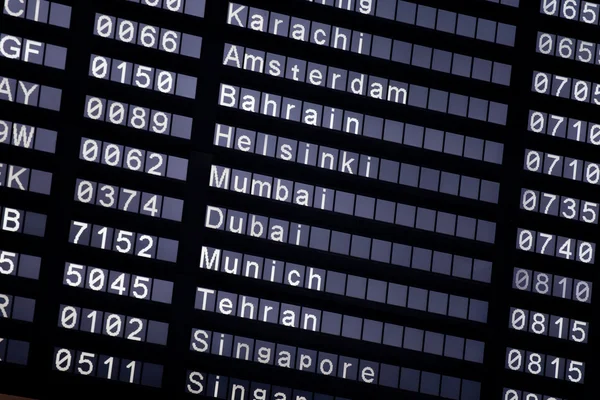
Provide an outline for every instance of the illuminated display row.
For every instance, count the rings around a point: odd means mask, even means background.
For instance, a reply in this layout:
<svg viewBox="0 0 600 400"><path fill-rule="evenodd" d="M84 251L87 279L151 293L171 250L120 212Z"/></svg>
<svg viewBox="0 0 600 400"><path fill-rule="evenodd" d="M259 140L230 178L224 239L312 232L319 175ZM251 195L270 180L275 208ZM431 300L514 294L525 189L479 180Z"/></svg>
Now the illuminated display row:
<svg viewBox="0 0 600 400"><path fill-rule="evenodd" d="M70 28L71 10L72 7L55 2L50 1L28 0L4 0L3 11L4 14L16 17L64 28Z"/></svg>
<svg viewBox="0 0 600 400"><path fill-rule="evenodd" d="M171 94L192 99L195 99L196 95L197 78L190 76L160 69L102 56L92 54L90 57L90 66L88 76L150 90L165 94Z"/></svg>
<svg viewBox="0 0 600 400"><path fill-rule="evenodd" d="M57 111L59 111L61 102L62 90L60 89L25 81L0 76L0 100L4 101L15 102L21 104Z"/></svg>
<svg viewBox="0 0 600 400"><path fill-rule="evenodd" d="M532 211L548 215L559 216L571 220L576 220L596 224L598 223L598 203L583 201L569 197L521 188L521 209Z"/></svg>
<svg viewBox="0 0 600 400"><path fill-rule="evenodd" d="M583 263L593 264L595 256L595 248L596 244L580 240L558 236L558 235L539 232L518 228L517 237L518 235L517 245L517 249L524 251L553 256L569 260L574 260Z"/></svg>
<svg viewBox="0 0 600 400"><path fill-rule="evenodd" d="M52 173L34 169L0 163L0 187L4 187L24 191L28 191L41 194L49 195L52 181Z"/></svg>
<svg viewBox="0 0 600 400"><path fill-rule="evenodd" d="M132 43L143 47L157 49L169 53L178 54L195 58L200 58L202 42L202 38L200 37L137 22L114 17L102 14L96 14L95 19L94 34L101 37L114 39L126 43Z"/></svg>
<svg viewBox="0 0 600 400"><path fill-rule="evenodd" d="M175 263L177 258L179 242L175 240L108 227L77 221L71 221L71 227L69 235L69 243L93 247L105 250L111 250L118 253L134 255L139 257L166 261Z"/></svg>
<svg viewBox="0 0 600 400"><path fill-rule="evenodd" d="M162 382L163 366L150 363L143 363L139 361L122 359L116 357L75 350L60 348L55 348L54 352L53 369L58 371L87 376L90 376L129 383L161 388Z"/></svg>
<svg viewBox="0 0 600 400"><path fill-rule="evenodd" d="M96 182L87 180L77 179L75 191L75 201L81 202L87 204L93 204L104 207L155 217L181 222L183 207L183 200L165 196L158 195Z"/></svg>
<svg viewBox="0 0 600 400"><path fill-rule="evenodd" d="M0 250L0 275L7 275L16 276L29 279L38 280L40 271L41 259L40 257L2 250Z"/></svg>
<svg viewBox="0 0 600 400"><path fill-rule="evenodd" d="M155 8L161 8L168 11L179 13L183 13L187 15L203 18L205 10L205 4L206 0L125 0L127 1L136 3Z"/></svg>
<svg viewBox="0 0 600 400"><path fill-rule="evenodd" d="M211 165L211 178L209 184L212 187L302 206L315 208L399 225L493 244L495 240L496 223L489 221L463 216L411 205L389 201L328 188L325 188L241 170L233 169L221 166ZM333 156L330 160L330 168L333 168Z"/></svg>
<svg viewBox="0 0 600 400"><path fill-rule="evenodd" d="M536 51L546 55L553 55L561 58L568 59L591 64L600 63L600 49L596 43L584 41L572 38L559 36L553 34L538 32L538 37Z"/></svg>
<svg viewBox="0 0 600 400"><path fill-rule="evenodd" d="M591 303L592 293L592 282L585 281L557 275L520 268L514 268L512 284L513 289L530 292L537 294L551 296L564 299L568 299L584 303Z"/></svg>
<svg viewBox="0 0 600 400"><path fill-rule="evenodd" d="M29 342L19 340L4 338L0 338L0 363L10 363L23 365L27 365L30 345Z"/></svg>
<svg viewBox="0 0 600 400"><path fill-rule="evenodd" d="M95 310L87 309L66 305L61 305L60 308L58 326L62 328L66 329L105 335L110 337L123 338L133 341L152 343L162 345L166 345L167 341L168 327L167 323ZM122 295L128 289L124 286L125 280L121 279L121 287L118 289Z"/></svg>
<svg viewBox="0 0 600 400"><path fill-rule="evenodd" d="M33 322L36 301L34 299L10 295L11 294L0 294L0 317L28 322Z"/></svg>
<svg viewBox="0 0 600 400"><path fill-rule="evenodd" d="M126 169L126 170L143 172L152 176L166 177L185 181L187 177L188 160L173 156L168 156L164 154L128 147L121 145L82 137L79 158L85 161L99 163L113 167Z"/></svg>
<svg viewBox="0 0 600 400"><path fill-rule="evenodd" d="M563 116L556 115L530 110L528 130L533 132L545 134L550 136L564 138L575 141L588 143L596 146L600 145L600 124L597 124Z"/></svg>
<svg viewBox="0 0 600 400"><path fill-rule="evenodd" d="M19 37L4 34L0 34L0 56L10 59L17 59L26 62L64 70L67 54L67 48Z"/></svg>
<svg viewBox="0 0 600 400"><path fill-rule="evenodd" d="M243 277L257 279L275 283L345 296L400 307L484 323L487 322L488 302L451 294L367 278L333 271L314 268L277 260L265 259L257 256L210 248L203 246L200 264L200 268Z"/></svg>
<svg viewBox="0 0 600 400"><path fill-rule="evenodd" d="M473 381L444 375L365 360L309 349L244 337L193 328L191 337L190 350L194 352L205 353L266 365L272 365L282 368L290 368L310 373L395 388L437 396L449 399L479 400L480 383ZM428 335L425 340L428 353L441 355L444 345L442 336Z"/></svg>
<svg viewBox="0 0 600 400"><path fill-rule="evenodd" d="M85 266L72 263L66 263L63 278L63 285L81 288L97 292L105 292L121 296L124 296L142 300L151 300L157 302L171 304L173 289L173 282L126 273L90 266Z"/></svg>
<svg viewBox="0 0 600 400"><path fill-rule="evenodd" d="M238 394L244 399L246 398L246 393L252 393L255 399L298 400L350 400L344 398L331 396L319 393L278 386L260 382L250 381L219 375L210 374L189 369L186 373L186 382L185 389L186 393L213 398L224 399L228 398L235 399Z"/></svg>
<svg viewBox="0 0 600 400"><path fill-rule="evenodd" d="M512 67L510 65L452 52L374 35L370 56L432 70L508 86L510 81ZM298 80L297 76L298 63L291 67L291 62L301 62L288 56L286 67L285 56L269 53L269 58L266 64L269 68L264 73L264 63L257 65L258 60L255 55L261 51L247 48L244 53L243 46L225 44L224 58L229 62L224 65L231 65L234 60L237 67L251 70L255 72L259 72L274 76L284 76L288 79ZM318 75L311 78L302 79L302 81L313 84L318 80ZM328 68L338 74L344 71L334 67ZM327 86L335 89L335 78ZM319 24L329 31L329 25ZM252 61L252 67L248 68L248 61ZM237 54L232 51L231 46L236 48ZM314 72L313 75L319 74L321 72ZM286 69L285 74L280 71ZM334 42L334 47L338 45ZM264 51L262 57L264 61Z"/></svg>
<svg viewBox="0 0 600 400"><path fill-rule="evenodd" d="M35 236L43 237L45 233L47 215L6 207L0 206L0 230L17 233L22 233Z"/></svg>
<svg viewBox="0 0 600 400"><path fill-rule="evenodd" d="M400 0L377 0L355 1L355 7L351 7L352 1L320 0L307 0L316 4L324 4L351 11L398 21L403 23L440 31L452 34L505 45L513 47L516 28L515 26L475 17ZM516 6L518 7L519 0L502 0L502 4ZM498 0L487 0L498 3Z"/></svg>
<svg viewBox="0 0 600 400"><path fill-rule="evenodd" d="M518 308L511 307L509 327L515 330L533 333L537 335L545 335L556 338L582 343L587 343L588 339L589 322L576 320Z"/></svg>
<svg viewBox="0 0 600 400"><path fill-rule="evenodd" d="M273 76L323 87L396 103L419 106L408 93L409 84L356 72L272 53L266 53L261 50L247 48L227 43L224 50L223 65L225 65ZM494 83L500 83L508 85L510 80L510 66L496 63L494 69ZM453 69L459 75L463 75L460 70L471 72L471 60L454 60ZM410 84L411 91L419 90L420 86ZM490 70L487 75L491 74L492 65L490 61ZM457 96L452 92L450 96ZM434 93L440 92L432 89Z"/></svg>
<svg viewBox="0 0 600 400"><path fill-rule="evenodd" d="M370 51L372 35L358 31L324 24L266 10L229 2L228 7L227 24L234 26L289 38L300 41L309 42L355 53L368 55ZM325 29L336 31L332 34L328 35ZM311 21L313 26L311 31Z"/></svg>
<svg viewBox="0 0 600 400"><path fill-rule="evenodd" d="M332 293L365 299L365 287L367 300L385 302L386 287L388 283L372 279L366 279L361 277L337 272L324 270L306 266L306 274L303 266L296 264L284 263L293 267L286 267L286 276L284 280L283 267L284 261L274 260L253 255L239 253L218 249L203 247L200 263L200 268L280 283L319 291L323 290ZM435 251L433 257L432 272L486 283L490 283L491 279L492 263L480 260L474 260L459 256L455 256L451 254ZM429 270L430 266L422 261L432 257L427 249L415 248L413 268ZM415 288L415 302L409 301L408 307L421 308L422 298L419 294L420 289ZM470 300L478 303L474 309L485 310L484 302L472 299ZM457 304L466 304L468 299L450 295L455 298ZM451 315L458 317L463 314L466 319L467 311L466 305L457 315ZM430 297L438 297L437 292L430 292ZM336 284L328 283L327 279L333 280ZM299 271L297 277L293 271ZM441 295L442 303L446 302ZM251 267L255 274L249 271ZM242 255L244 260L242 264Z"/></svg>
<svg viewBox="0 0 600 400"><path fill-rule="evenodd" d="M308 102L297 99L226 84L221 84L218 102L219 106L238 109L279 119L298 122L307 125L358 135L380 137L383 126L381 118L373 118L369 115ZM411 91L408 97L408 104L413 106L483 121L504 125L506 121L507 105L431 89L419 86L411 85ZM372 128L367 125L371 124Z"/></svg>
<svg viewBox="0 0 600 400"><path fill-rule="evenodd" d="M144 107L112 100L91 96L86 96L84 117L94 120L100 120L109 123L166 135L186 139L191 139L192 119L181 115L154 110Z"/></svg>
<svg viewBox="0 0 600 400"><path fill-rule="evenodd" d="M267 134L224 125L216 124L213 143L216 146L224 147L238 151L255 154L338 172L414 187L469 199L493 203L498 203L499 183L491 181L418 166L385 159L305 142L298 142L294 140ZM332 166L328 161L333 159Z"/></svg>
<svg viewBox="0 0 600 400"><path fill-rule="evenodd" d="M574 0L541 0L540 12L546 15L555 16L569 20L579 21L588 24L597 25L599 20L599 5L590 1Z"/></svg>
<svg viewBox="0 0 600 400"><path fill-rule="evenodd" d="M330 312L266 299L247 296L217 290L198 287L196 295L195 309L226 315L315 332L385 345L419 352L423 352L423 339L429 333L436 334L438 339L445 343L445 350L442 356L483 364L484 342L451 335L392 324L384 322Z"/></svg>
<svg viewBox="0 0 600 400"><path fill-rule="evenodd" d="M57 132L55 131L45 129L14 122L4 120L0 120L0 144L6 144L18 147L51 153L55 152L57 136Z"/></svg>
<svg viewBox="0 0 600 400"><path fill-rule="evenodd" d="M585 363L578 361L523 350L508 348L505 368L512 370L534 375L538 375L561 380L566 380L575 383L584 383L585 367Z"/></svg>

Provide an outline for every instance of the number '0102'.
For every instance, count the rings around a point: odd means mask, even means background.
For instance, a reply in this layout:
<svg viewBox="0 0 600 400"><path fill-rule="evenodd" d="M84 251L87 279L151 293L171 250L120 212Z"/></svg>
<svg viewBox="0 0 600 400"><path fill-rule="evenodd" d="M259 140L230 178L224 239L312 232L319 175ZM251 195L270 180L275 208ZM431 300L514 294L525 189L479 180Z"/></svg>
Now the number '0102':
<svg viewBox="0 0 600 400"><path fill-rule="evenodd" d="M79 327L80 321L83 326L85 319L89 320L85 324L91 333L96 333L101 329L106 336L114 337L124 337L129 340L134 341L144 341L142 335L146 332L147 326L142 319L95 310L91 310L86 314L81 311L81 309L71 306L62 306L59 320L60 326L66 329L84 329Z"/></svg>
<svg viewBox="0 0 600 400"><path fill-rule="evenodd" d="M78 307L69 305L61 305L60 308L58 325L62 328L70 330L74 330L96 334L100 334L114 338L121 338L135 342L145 342L154 344L167 345L168 323L167 323L103 311Z"/></svg>

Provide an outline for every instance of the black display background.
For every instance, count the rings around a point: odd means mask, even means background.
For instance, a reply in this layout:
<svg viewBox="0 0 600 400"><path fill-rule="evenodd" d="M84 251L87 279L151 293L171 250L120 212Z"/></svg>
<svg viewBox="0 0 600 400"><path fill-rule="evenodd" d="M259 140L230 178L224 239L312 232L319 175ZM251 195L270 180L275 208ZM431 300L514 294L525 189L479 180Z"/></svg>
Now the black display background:
<svg viewBox="0 0 600 400"><path fill-rule="evenodd" d="M34 324L0 320L2 336L32 342L28 367L0 364L1 392L43 399L104 395L120 397L155 395L184 398L185 370L190 369L357 399L392 398L428 399L434 397L188 351L192 327L251 337L482 381L481 399L500 399L503 386L575 400L596 398L598 362L592 347L599 339L594 326L599 322L590 305L511 290L511 279L514 266L599 282L593 266L515 251L517 226L596 242L598 227L518 210L521 186L596 202L598 189L592 185L521 171L525 147L591 161L598 159L593 146L526 132L529 108L590 121L597 120L594 106L530 93L533 69L599 82L598 67L534 53L537 30L596 42L596 27L539 14L539 0L522 0L518 9L475 0L419 0L423 4L518 25L514 49L297 0L289 1L241 0L237 3L506 63L513 65L511 87L503 87L296 41L226 25L227 1L208 0L203 20L120 0L88 1L62 0L73 7L70 30L0 15L0 31L69 48L65 72L0 58L1 75L64 89L60 113L4 102L0 106L0 118L59 131L55 155L1 146L2 162L53 172L51 197L1 188L1 204L49 215L44 239L0 232L0 249L42 256L40 281L0 278L0 291L37 299ZM441 203L447 211L497 221L496 244L473 244L465 240L438 237L382 224L282 204L207 188L211 162L432 208ZM213 273L197 268L202 244L407 284L413 284L490 301L488 325L427 315L407 309L379 307L337 296ZM479 339L487 342L484 366L357 341L279 327L193 310L196 286L214 288ZM203 229L206 203L384 239L493 260L492 286L385 265ZM403 161L501 182L499 206L469 202L461 199L269 159L211 146L216 122ZM219 82L232 84L369 114L504 142L504 163L502 167L406 147L218 107ZM339 67L510 104L506 127L424 111L222 66L223 43L233 43ZM180 240L178 264L146 260L66 243L72 218ZM175 282L173 304L166 305L70 288L61 284L65 261L141 274ZM169 322L168 347L137 343L57 328L59 304L66 304ZM162 390L51 371L54 347L63 347L165 365ZM73 202L75 178L83 178L185 199L183 223L154 219ZM195 118L191 142L83 119L85 95L96 95ZM81 135L190 159L186 183L79 161L78 156ZM195 101L86 77L91 53L117 58L199 77ZM201 58L197 60L92 36L96 11L204 37ZM590 341L586 345L508 330L508 309L512 306L590 321ZM504 370L505 354L508 346L586 362L586 384L580 385Z"/></svg>

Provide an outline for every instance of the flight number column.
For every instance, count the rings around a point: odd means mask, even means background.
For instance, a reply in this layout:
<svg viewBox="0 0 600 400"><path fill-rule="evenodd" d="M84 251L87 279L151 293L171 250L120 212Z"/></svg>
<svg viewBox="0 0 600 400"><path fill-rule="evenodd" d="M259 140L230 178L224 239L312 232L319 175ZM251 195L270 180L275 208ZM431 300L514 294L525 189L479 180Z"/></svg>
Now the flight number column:
<svg viewBox="0 0 600 400"><path fill-rule="evenodd" d="M172 320L170 309L179 252L179 237L184 205L184 187L188 174L189 143L193 122L189 112L196 96L197 79L189 73L179 73L170 69L181 64L191 66L201 55L202 37L180 31L169 21L160 26L137 17L141 7L153 7L145 15L154 20L167 13L198 17L203 12L183 1L154 1L128 2L107 2L93 10L93 22L87 28L91 38L88 53L88 85L80 107L85 135L79 138L78 168L71 185L71 194L74 202L68 237L70 258L64 265L63 286L80 291L82 304L61 301L58 323L60 329L84 332L89 338L90 348L74 348L65 340L58 341L54 350L52 368L58 372L89 376L157 388L163 387L164 363L167 358L167 340ZM114 338L115 346L109 347L94 343L93 335ZM113 52L129 57L112 56ZM140 359L140 351L147 355Z"/></svg>
<svg viewBox="0 0 600 400"><path fill-rule="evenodd" d="M557 32L549 32L547 28L535 29L534 67L530 72L530 107L525 135L519 205L520 210L516 235L517 261L513 267L512 292L521 292L510 302L509 329L519 332L513 336L537 340L527 347L507 346L505 368L516 373L532 376L530 382L533 386L505 390L505 400L532 398L583 398L584 384L591 379L588 370L591 309L599 204L588 186L600 184L600 164L593 162L593 147L599 144L600 126L593 121L593 108L586 105L573 107L574 102L600 105L600 85L585 78L592 72L586 64L596 64L597 49L584 30L576 37L563 36L560 32L583 25L598 25L600 6L591 2L575 0L540 0L534 17L546 28L551 21ZM538 393L543 381L545 394ZM527 307L527 303L535 304L535 308ZM552 384L557 380L562 381L559 385ZM542 304L540 296L547 300Z"/></svg>

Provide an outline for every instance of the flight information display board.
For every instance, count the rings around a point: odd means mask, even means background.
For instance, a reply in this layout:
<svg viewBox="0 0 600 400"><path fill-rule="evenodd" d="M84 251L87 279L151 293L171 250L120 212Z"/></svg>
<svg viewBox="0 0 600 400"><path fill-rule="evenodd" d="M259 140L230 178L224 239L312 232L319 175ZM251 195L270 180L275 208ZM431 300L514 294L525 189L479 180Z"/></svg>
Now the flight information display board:
<svg viewBox="0 0 600 400"><path fill-rule="evenodd" d="M0 393L36 399L94 396L276 400L441 399L464 400L590 400L598 398L598 313L593 312L599 227L600 143L600 77L599 4L582 0L291 0L283 2L260 0L2 0L0 19Z"/></svg>

